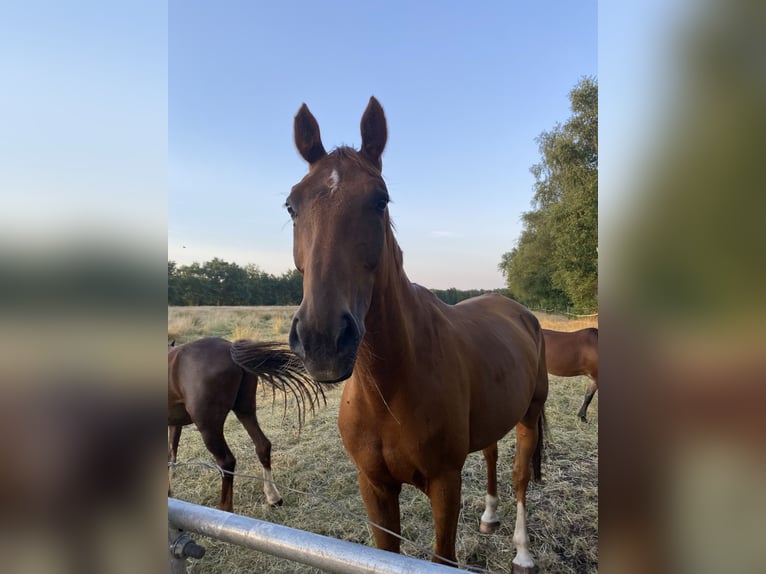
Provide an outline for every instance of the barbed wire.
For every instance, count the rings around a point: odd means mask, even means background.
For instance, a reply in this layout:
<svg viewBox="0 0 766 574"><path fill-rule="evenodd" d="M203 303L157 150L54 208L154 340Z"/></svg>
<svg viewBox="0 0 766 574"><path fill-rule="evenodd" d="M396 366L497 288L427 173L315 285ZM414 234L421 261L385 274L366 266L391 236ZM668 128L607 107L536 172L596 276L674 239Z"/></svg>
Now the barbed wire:
<svg viewBox="0 0 766 574"><path fill-rule="evenodd" d="M187 467L203 467L217 472L223 478L226 474L234 477L251 479L270 483L281 491L289 492L320 499L324 498L319 494L303 491L273 480L267 480L264 476L260 476L233 471L229 471L220 467L217 463L209 461L185 461L180 462L168 462L168 468ZM462 565L458 562L448 559L413 541L372 521L368 518L361 519L370 526L395 537L401 541L428 555L439 559L450 565L480 574L498 574L497 572L476 566ZM359 516L344 508L335 506L336 509L340 508L340 512L356 520L359 520Z"/></svg>

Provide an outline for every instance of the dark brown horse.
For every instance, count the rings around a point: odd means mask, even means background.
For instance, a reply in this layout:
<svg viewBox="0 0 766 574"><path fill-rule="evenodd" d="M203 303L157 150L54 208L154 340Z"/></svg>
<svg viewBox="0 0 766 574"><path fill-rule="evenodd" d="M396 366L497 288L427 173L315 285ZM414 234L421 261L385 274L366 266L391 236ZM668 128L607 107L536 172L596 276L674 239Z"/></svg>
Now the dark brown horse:
<svg viewBox="0 0 766 574"><path fill-rule="evenodd" d="M339 428L344 445L357 467L359 488L371 522L400 534L399 494L403 483L413 484L430 498L435 528L435 562L454 562L461 489L461 472L468 453L482 450L488 465L487 507L481 519L481 531L491 532L498 526L496 472L497 442L516 426L517 445L512 477L517 501L514 568L533 568L526 527L525 496L532 469L539 478L542 449L543 407L548 391L543 338L537 318L522 305L498 295L481 296L449 307L428 290L409 281L403 269L402 254L393 233L388 210L389 194L381 174L381 157L387 138L386 120L380 104L372 97L361 121L362 150L340 147L327 154L322 143L317 122L304 103L294 120L295 145L309 165L309 172L292 190L285 204L294 222L294 262L303 276L304 298L291 327L290 344L315 379L325 382L346 381L339 413ZM401 539L381 529L373 528L377 546L398 553Z"/></svg>
<svg viewBox="0 0 766 574"><path fill-rule="evenodd" d="M223 469L220 508L231 512L233 497L233 476L236 460L225 440L223 432L224 423L229 411L233 411L253 441L257 455L264 469L264 494L269 505L280 505L282 499L272 480L271 463L271 444L257 422L255 393L259 379L271 384L273 388L292 392L315 389L315 385L306 374L296 357L284 344L267 342L263 343L238 341L246 346L249 356L246 365L236 365L231 356L232 343L224 339L211 337L197 340L177 347L168 345L168 461L175 464L182 426L194 423L200 432L205 445L214 457L219 467ZM171 496L172 463L168 475L168 495ZM313 405L315 391L307 393Z"/></svg>
<svg viewBox="0 0 766 574"><path fill-rule="evenodd" d="M598 328L587 328L572 332L565 332L543 329L545 340L547 369L550 374L566 377L586 375L592 379L587 389L583 403L578 413L579 418L585 423L587 409L598 388Z"/></svg>

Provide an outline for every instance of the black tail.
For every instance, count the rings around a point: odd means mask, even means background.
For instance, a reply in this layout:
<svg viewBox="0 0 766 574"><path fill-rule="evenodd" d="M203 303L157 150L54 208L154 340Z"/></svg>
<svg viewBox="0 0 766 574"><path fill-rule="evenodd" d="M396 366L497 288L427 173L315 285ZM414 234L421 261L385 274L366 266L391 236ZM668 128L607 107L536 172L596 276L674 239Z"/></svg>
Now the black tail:
<svg viewBox="0 0 766 574"><path fill-rule="evenodd" d="M541 465L543 456L544 444L544 433L547 432L547 424L545 418L544 406L538 419L538 439L537 446L533 454L532 460L534 481L540 481L542 478Z"/></svg>
<svg viewBox="0 0 766 574"><path fill-rule="evenodd" d="M542 478L542 472L541 467L544 449L544 436L547 431L547 424L545 414L545 403L548 393L548 374L546 364L546 356L545 341L542 329L538 321L536 323L535 330L537 335L538 353L538 385L540 385L541 379L544 383L544 390L543 401L537 423L538 431L538 438L537 445L532 457L533 475L535 481L540 481Z"/></svg>
<svg viewBox="0 0 766 574"><path fill-rule="evenodd" d="M287 344L275 342L258 342L247 340L238 340L233 343L230 351L232 360L245 371L268 383L273 391L278 390L294 396L298 410L299 427L305 418L306 404L307 398L311 411L322 401L327 404L326 398L322 386L309 375L305 369L302 362L290 349ZM287 408L287 402L285 402L285 412Z"/></svg>

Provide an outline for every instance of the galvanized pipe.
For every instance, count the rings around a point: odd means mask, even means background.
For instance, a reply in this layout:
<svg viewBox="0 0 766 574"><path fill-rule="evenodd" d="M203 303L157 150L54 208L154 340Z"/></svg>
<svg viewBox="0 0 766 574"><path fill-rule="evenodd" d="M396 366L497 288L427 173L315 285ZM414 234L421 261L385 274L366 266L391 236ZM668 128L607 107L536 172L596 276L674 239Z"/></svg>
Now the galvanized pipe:
<svg viewBox="0 0 766 574"><path fill-rule="evenodd" d="M168 519L170 524L183 530L197 533L226 542L235 544L338 574L455 574L466 571L426 561L304 531L186 502L168 497Z"/></svg>

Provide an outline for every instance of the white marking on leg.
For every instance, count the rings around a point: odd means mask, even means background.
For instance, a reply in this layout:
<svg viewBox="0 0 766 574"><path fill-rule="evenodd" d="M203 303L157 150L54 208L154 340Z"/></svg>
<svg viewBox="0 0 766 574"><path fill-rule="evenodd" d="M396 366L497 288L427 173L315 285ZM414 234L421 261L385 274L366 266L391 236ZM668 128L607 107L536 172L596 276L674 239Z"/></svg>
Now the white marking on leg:
<svg viewBox="0 0 766 574"><path fill-rule="evenodd" d="M329 185L330 194L334 194L337 191L339 183L339 175L336 169L333 169L327 181L328 187Z"/></svg>
<svg viewBox="0 0 766 574"><path fill-rule="evenodd" d="M277 504L282 498L275 485L273 481L272 472L269 470L264 469L264 483L263 490L268 504L273 505Z"/></svg>
<svg viewBox="0 0 766 574"><path fill-rule="evenodd" d="M481 521L490 524L499 522L498 516L496 512L498 507L498 497L487 494L485 498L485 510L481 517Z"/></svg>
<svg viewBox="0 0 766 574"><path fill-rule="evenodd" d="M516 555L512 562L522 567L532 568L534 564L533 560L528 548L528 538L526 526L526 520L524 504L520 500L517 504L517 512L515 528L513 537L513 541L516 547Z"/></svg>

